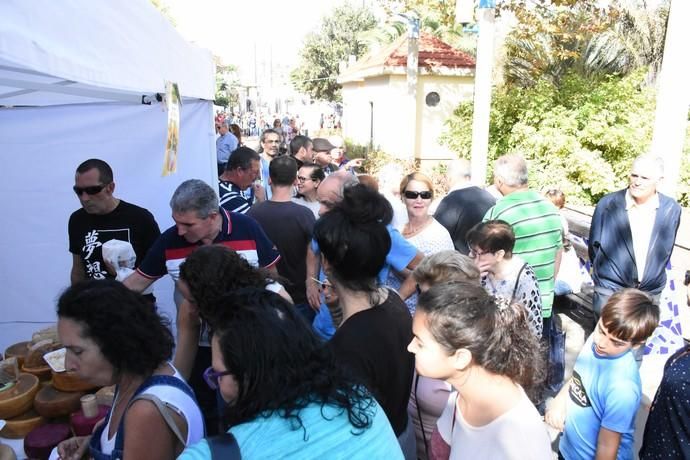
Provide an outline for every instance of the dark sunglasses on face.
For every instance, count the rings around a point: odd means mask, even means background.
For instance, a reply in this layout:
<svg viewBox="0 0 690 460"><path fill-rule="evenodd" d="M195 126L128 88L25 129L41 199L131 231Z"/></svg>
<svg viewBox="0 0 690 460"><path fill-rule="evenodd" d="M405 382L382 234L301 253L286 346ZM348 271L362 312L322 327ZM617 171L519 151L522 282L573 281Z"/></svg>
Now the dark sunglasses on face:
<svg viewBox="0 0 690 460"><path fill-rule="evenodd" d="M79 197L84 193L90 195L95 195L101 192L108 184L102 184L100 185L83 187L73 186L73 190Z"/></svg>
<svg viewBox="0 0 690 460"><path fill-rule="evenodd" d="M232 373L228 371L219 372L215 371L212 367L208 367L203 373L203 378L207 385L213 390L218 389L219 385L219 378L226 375L230 375Z"/></svg>
<svg viewBox="0 0 690 460"><path fill-rule="evenodd" d="M405 198L410 199L415 199L419 197L420 197L425 200L431 199L433 194L429 191L424 191L420 192L414 191L405 191L404 194Z"/></svg>

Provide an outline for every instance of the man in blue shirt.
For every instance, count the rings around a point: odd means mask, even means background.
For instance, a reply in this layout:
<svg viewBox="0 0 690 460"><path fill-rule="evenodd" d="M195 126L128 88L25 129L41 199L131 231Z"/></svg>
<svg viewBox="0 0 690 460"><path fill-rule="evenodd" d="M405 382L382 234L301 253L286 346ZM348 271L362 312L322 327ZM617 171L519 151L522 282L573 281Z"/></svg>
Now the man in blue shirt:
<svg viewBox="0 0 690 460"><path fill-rule="evenodd" d="M230 157L230 155L238 146L238 139L230 131L229 126L231 122L229 120L225 120L220 125L219 132L219 136L216 140L218 171L219 176L222 174Z"/></svg>

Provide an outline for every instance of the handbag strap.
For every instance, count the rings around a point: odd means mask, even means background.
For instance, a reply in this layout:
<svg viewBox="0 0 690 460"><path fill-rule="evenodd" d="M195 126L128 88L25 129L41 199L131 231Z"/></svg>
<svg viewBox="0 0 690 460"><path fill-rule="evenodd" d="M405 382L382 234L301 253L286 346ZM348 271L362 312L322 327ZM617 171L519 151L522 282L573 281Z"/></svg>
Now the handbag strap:
<svg viewBox="0 0 690 460"><path fill-rule="evenodd" d="M130 401L130 405L137 400L148 400L154 403L166 423L173 433L183 446L186 446L186 441L176 423L170 414L171 410L175 411L171 405L160 400L157 396L150 394L144 394L146 393L138 395Z"/></svg>
<svg viewBox="0 0 690 460"><path fill-rule="evenodd" d="M520 279L523 272L527 265L527 263L524 263L520 269L516 278L515 284L512 293L510 301L513 302L515 301L515 296L517 292L519 285Z"/></svg>
<svg viewBox="0 0 690 460"><path fill-rule="evenodd" d="M206 438L211 452L211 460L241 460L241 453L236 439L232 433L225 432L211 437Z"/></svg>

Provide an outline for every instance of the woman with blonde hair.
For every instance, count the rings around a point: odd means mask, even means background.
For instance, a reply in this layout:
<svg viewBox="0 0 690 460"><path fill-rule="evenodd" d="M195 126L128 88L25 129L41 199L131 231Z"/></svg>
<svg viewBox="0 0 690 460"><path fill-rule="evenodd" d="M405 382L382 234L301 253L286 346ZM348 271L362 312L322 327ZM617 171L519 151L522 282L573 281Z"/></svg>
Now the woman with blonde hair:
<svg viewBox="0 0 690 460"><path fill-rule="evenodd" d="M447 229L440 224L428 211L434 196L433 184L427 176L417 171L404 177L400 185L400 194L407 211L408 222L400 229L402 236L427 257L442 250L454 250L454 245L452 239ZM401 278L395 274L390 274L388 285L395 289L399 289L401 284ZM416 295L412 294L406 301L409 312L414 313L416 302ZM403 279L407 273L402 273Z"/></svg>

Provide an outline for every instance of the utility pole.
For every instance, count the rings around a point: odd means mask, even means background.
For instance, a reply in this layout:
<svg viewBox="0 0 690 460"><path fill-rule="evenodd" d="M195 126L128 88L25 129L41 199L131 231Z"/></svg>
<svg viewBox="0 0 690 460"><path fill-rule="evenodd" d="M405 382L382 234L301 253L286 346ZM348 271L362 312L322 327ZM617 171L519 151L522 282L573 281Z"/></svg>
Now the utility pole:
<svg viewBox="0 0 690 460"><path fill-rule="evenodd" d="M479 32L477 46L477 55L474 82L474 106L472 132L471 161L472 177L475 183L484 184L486 179L490 117L494 42L495 20L495 0L479 0L478 21Z"/></svg>
<svg viewBox="0 0 690 460"><path fill-rule="evenodd" d="M661 187L664 193L672 197L676 197L680 171L682 154L687 126L688 107L690 103L690 86L686 83L690 75L687 58L687 45L690 41L690 31L687 21L690 16L690 2L686 0L672 0L668 17L663 60L659 76L654 131L651 147L651 153L664 159L665 179Z"/></svg>

